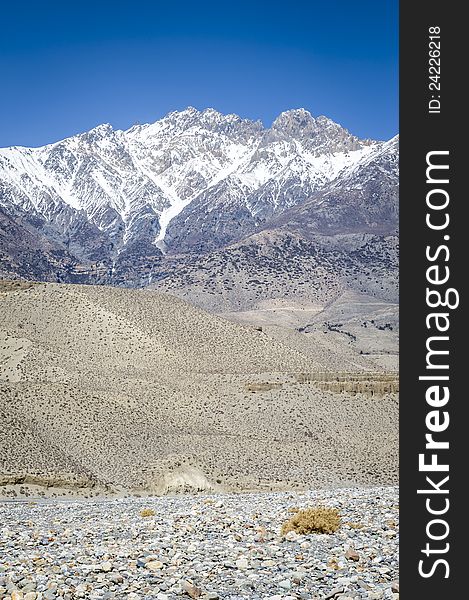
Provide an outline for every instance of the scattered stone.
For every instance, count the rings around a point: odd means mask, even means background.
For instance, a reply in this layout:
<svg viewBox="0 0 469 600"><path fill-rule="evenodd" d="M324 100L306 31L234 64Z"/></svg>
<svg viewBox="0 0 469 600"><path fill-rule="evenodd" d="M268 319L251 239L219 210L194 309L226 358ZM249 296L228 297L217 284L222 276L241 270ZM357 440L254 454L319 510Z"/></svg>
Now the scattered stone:
<svg viewBox="0 0 469 600"><path fill-rule="evenodd" d="M161 570L164 566L164 565L161 561L157 560L151 560L145 564L146 568L152 571L156 571Z"/></svg>
<svg viewBox="0 0 469 600"><path fill-rule="evenodd" d="M237 560L236 561L236 567L241 570L245 570L248 568L249 564L247 559L245 558L241 558Z"/></svg>
<svg viewBox="0 0 469 600"><path fill-rule="evenodd" d="M182 587L185 593L194 599L199 598L202 594L202 590L188 581L184 581L182 584Z"/></svg>
<svg viewBox="0 0 469 600"><path fill-rule="evenodd" d="M382 525L389 518L398 523L397 488L351 488L304 492L249 494L225 494L215 497L182 495L151 498L157 517L143 520L139 512L148 505L148 498L125 498L117 500L81 501L40 501L33 507L25 503L0 503L0 555L8 557L8 568L0 564L0 599L19 600L169 600L184 599L205 600L253 598L259 600L398 600L398 538L388 538ZM344 523L365 522L367 527L357 529L342 526L333 534L285 538L280 536L281 525L290 507L327 506L338 507ZM47 540L47 545L38 550L39 540ZM359 560L354 560L353 553L359 554Z"/></svg>
<svg viewBox="0 0 469 600"><path fill-rule="evenodd" d="M292 579L293 583L298 584L300 584L304 577L305 577L305 573L299 572L297 572L293 574Z"/></svg>
<svg viewBox="0 0 469 600"><path fill-rule="evenodd" d="M269 559L264 561L263 560L262 566L265 567L272 567L276 565L276 561Z"/></svg>
<svg viewBox="0 0 469 600"><path fill-rule="evenodd" d="M336 597L337 596L345 591L344 588L340 587L341 588L333 588L328 594L324 596L324 600L329 600Z"/></svg>
<svg viewBox="0 0 469 600"><path fill-rule="evenodd" d="M349 560L355 561L359 561L360 557L358 553L357 553L355 549L350 547L347 550L345 553L345 557Z"/></svg>
<svg viewBox="0 0 469 600"><path fill-rule="evenodd" d="M287 579L283 580L278 583L278 586L284 589L289 590L291 587L291 581Z"/></svg>

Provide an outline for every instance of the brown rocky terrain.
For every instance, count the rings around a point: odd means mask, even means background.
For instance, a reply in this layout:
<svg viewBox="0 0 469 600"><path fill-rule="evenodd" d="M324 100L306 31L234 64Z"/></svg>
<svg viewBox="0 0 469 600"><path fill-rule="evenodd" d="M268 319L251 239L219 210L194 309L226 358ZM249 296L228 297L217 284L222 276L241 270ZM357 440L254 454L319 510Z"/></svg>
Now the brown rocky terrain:
<svg viewBox="0 0 469 600"><path fill-rule="evenodd" d="M196 308L173 296L152 291L42 283L1 282L0 291L0 445L1 449L0 484L3 494L72 493L160 493L168 491L210 489L223 491L301 488L330 485L392 484L397 480L397 381L394 375L384 372L376 361L334 340L335 333L315 331L304 333L234 323Z"/></svg>

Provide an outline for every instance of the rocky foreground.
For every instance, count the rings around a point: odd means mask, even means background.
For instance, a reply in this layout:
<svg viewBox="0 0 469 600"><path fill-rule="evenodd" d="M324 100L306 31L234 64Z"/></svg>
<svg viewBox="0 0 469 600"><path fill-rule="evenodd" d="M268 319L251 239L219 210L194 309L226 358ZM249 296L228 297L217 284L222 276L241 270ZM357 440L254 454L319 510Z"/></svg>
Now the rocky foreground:
<svg viewBox="0 0 469 600"><path fill-rule="evenodd" d="M320 490L315 492L168 497L78 501L5 502L0 504L0 598L11 600L91 599L170 600L179 598L292 600L297 599L398 599L398 492L396 487ZM294 531L281 538L279 531L283 522L289 518L293 507L305 508L320 505L338 508L341 516L341 527L333 534L297 535Z"/></svg>

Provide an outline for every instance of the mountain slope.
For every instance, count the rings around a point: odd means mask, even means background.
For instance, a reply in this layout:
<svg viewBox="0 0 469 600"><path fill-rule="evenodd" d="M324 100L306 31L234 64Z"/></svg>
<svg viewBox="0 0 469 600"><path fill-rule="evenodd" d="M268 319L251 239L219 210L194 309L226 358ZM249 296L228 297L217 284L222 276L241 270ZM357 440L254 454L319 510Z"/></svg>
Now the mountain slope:
<svg viewBox="0 0 469 600"><path fill-rule="evenodd" d="M336 177L345 168L358 163L380 144L358 139L325 117L314 118L305 110L283 112L274 122L271 129L264 131L258 142L256 150L247 161L241 162L236 170L196 196L170 223L165 240L170 249L177 252L204 251L238 240L255 231L263 224L288 208L299 204Z"/></svg>
<svg viewBox="0 0 469 600"><path fill-rule="evenodd" d="M344 169L338 177L313 194L307 200L271 219L257 232L235 243L200 254L186 254L166 259L167 268L153 276L151 287L175 294L209 310L226 315L230 318L260 325L282 324L306 332L322 332L339 338L347 346L372 357L395 370L398 347L398 267L399 253L398 228L398 142L396 138L373 150L357 164ZM311 335L313 347L319 338ZM344 302L348 307L344 313Z"/></svg>
<svg viewBox="0 0 469 600"><path fill-rule="evenodd" d="M348 289L386 302L397 303L398 296L398 140L394 139L373 150L367 157L352 167L344 169L341 175L303 202L269 221L261 230L237 242L204 254L176 256L163 274L155 275L153 286L182 296L211 310L228 311L254 309L261 301L272 299L306 300L323 305L330 303Z"/></svg>
<svg viewBox="0 0 469 600"><path fill-rule="evenodd" d="M278 303L287 302L291 308L280 313L290 326L316 334L319 329L365 355L394 356L392 368L396 368L398 321L398 137L383 143L359 139L326 117L313 117L304 109L285 111L269 127L234 115L223 115L210 108L201 112L191 108L181 112L174 112L152 124L134 126L127 131L114 131L108 124L41 149L13 148L0 150L0 277L135 287L150 287L179 296L205 309L262 325L279 316ZM343 313L345 299L351 308Z"/></svg>
<svg viewBox="0 0 469 600"><path fill-rule="evenodd" d="M315 234L332 235L336 234L365 233L380 235L398 235L399 193L399 168L398 161L399 141L397 136L389 141L374 148L361 160L355 164L344 168L336 179L328 183L320 190L310 195L306 201L286 211L279 217L268 224L269 228L282 227L290 231L295 231L306 237L310 237Z"/></svg>
<svg viewBox="0 0 469 600"><path fill-rule="evenodd" d="M281 114L270 127L232 115L223 115L212 109L201 111L190 108L184 111L171 113L153 124L135 126L127 131L113 130L110 125L101 125L90 131L41 148L16 147L0 149L0 209L13 220L33 219L39 232L74 256L77 262L89 266L100 261L111 273L129 253L143 264L149 256L153 260L163 251L171 253L208 251L238 240L256 231L274 217L306 200L340 175L344 169L351 169L381 148L383 143L360 140L326 117L314 117L302 108Z"/></svg>
<svg viewBox="0 0 469 600"><path fill-rule="evenodd" d="M363 362L340 383L340 353L333 372L325 373L319 361L253 328L237 325L209 314L172 297L148 291L89 286L0 283L0 349L0 489L31 485L73 488L164 492L185 484L197 489L270 489L358 483L395 483L397 475L397 414L395 378L371 371ZM349 356L343 356L342 368L349 365Z"/></svg>

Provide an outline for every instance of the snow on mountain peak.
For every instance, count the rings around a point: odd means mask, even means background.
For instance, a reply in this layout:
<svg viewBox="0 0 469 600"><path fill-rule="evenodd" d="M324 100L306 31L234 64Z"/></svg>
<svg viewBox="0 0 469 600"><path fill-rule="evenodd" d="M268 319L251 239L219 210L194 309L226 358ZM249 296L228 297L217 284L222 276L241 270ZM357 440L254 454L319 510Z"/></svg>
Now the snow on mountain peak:
<svg viewBox="0 0 469 600"><path fill-rule="evenodd" d="M111 235L117 247L140 240L161 245L169 228L174 230L187 211L231 211L256 218L268 211L280 211L299 202L337 176L340 170L360 161L374 143L360 140L326 117L313 117L309 111L301 108L282 112L268 129L261 122L242 118L234 114L225 115L212 108L201 110L189 106L186 110L171 112L153 123L133 126L126 131L114 130L110 124L102 124L84 133L38 149L11 148L0 151L0 204L11 210L27 210L52 224L63 214L83 210L92 225Z"/></svg>
<svg viewBox="0 0 469 600"><path fill-rule="evenodd" d="M280 129L289 130L293 132L300 130L306 129L315 123L315 119L307 109L300 108L298 109L293 109L281 112L279 116L272 122L272 129Z"/></svg>
<svg viewBox="0 0 469 600"><path fill-rule="evenodd" d="M111 124L107 123L103 124L101 124L93 128L87 132L84 133L89 134L93 134L101 136L104 136L109 134L113 132L113 128Z"/></svg>

